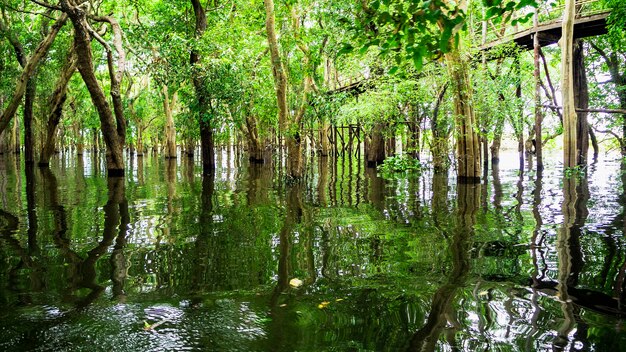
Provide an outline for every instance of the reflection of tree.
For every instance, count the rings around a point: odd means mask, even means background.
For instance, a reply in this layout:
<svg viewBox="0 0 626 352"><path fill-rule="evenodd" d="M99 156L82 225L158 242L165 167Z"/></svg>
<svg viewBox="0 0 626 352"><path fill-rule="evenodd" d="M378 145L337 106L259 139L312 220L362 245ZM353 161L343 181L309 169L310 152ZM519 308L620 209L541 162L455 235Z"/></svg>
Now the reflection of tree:
<svg viewBox="0 0 626 352"><path fill-rule="evenodd" d="M568 340L568 334L574 328L575 322L574 311L568 291L568 287L571 283L570 278L573 272L573 256L571 250L571 242L573 234L572 230L576 225L576 206L577 198L575 178L567 178L563 180L563 188L564 198L562 208L564 218L562 227L558 232L557 243L558 265L558 283L557 287L558 293L561 303L561 308L563 315L563 321L558 331L558 335L554 343L557 350L565 346Z"/></svg>
<svg viewBox="0 0 626 352"><path fill-rule="evenodd" d="M377 175L375 168L366 168L366 177L369 182L369 186L367 189L367 197L372 205L378 210L382 212L385 209L384 194L385 183L383 178Z"/></svg>
<svg viewBox="0 0 626 352"><path fill-rule="evenodd" d="M192 275L192 289L197 292L201 291L204 278L210 260L214 261L218 258L210 258L211 237L213 229L213 196L215 189L215 172L203 173L202 184L201 204L200 217L200 231L195 242L196 260L196 267Z"/></svg>
<svg viewBox="0 0 626 352"><path fill-rule="evenodd" d="M114 239L118 237L111 260L114 295L120 295L123 290L123 279L125 275L125 260L120 259L123 255L123 247L125 243L126 229L129 222L128 206L124 191L124 178L108 178L108 200L103 208L105 217L105 221L102 240L94 248L89 251L84 259L70 247L70 240L67 236L67 214L64 206L59 203L57 179L48 168L42 170L45 187L46 197L53 215L55 226L53 234L53 240L62 255L66 258L68 266L67 270L70 294L82 288L90 289L90 294L82 298L74 299L77 307L85 307L99 297L105 288L96 282L97 274L95 266L97 262L112 244Z"/></svg>
<svg viewBox="0 0 626 352"><path fill-rule="evenodd" d="M6 244L16 255L20 260L17 265L9 270L8 287L15 292L20 292L18 281L18 271L21 269L26 269L30 271L31 282L33 287L28 292L38 287L41 287L43 269L40 263L33 258L30 253L30 244L29 249L23 248L19 240L13 237L13 234L17 232L19 227L19 219L12 214L0 209L0 237ZM22 294L18 296L21 304L28 304L32 303L28 294Z"/></svg>
<svg viewBox="0 0 626 352"><path fill-rule="evenodd" d="M277 282L270 298L271 313L273 317L272 324L270 328L270 341L275 341L280 347L288 334L283 328L289 325L284 322L289 319L287 311L279 307L280 297L289 287L289 283L290 279L293 274L292 261L292 248L293 242L292 238L297 226L302 222L304 211L301 197L302 195L302 184L298 183L287 187L286 193L285 216L279 235L279 258L277 276Z"/></svg>
<svg viewBox="0 0 626 352"><path fill-rule="evenodd" d="M480 205L481 185L473 185L459 184L457 190L457 202L456 223L453 236L451 240L450 247L452 262L452 268L446 283L435 292L426 324L411 337L407 351L434 351L440 335L448 322L457 327L458 323L456 319L453 305L458 289L465 284L470 270L470 257L471 237L474 232L476 213ZM435 194L433 194L433 204L435 201Z"/></svg>
<svg viewBox="0 0 626 352"><path fill-rule="evenodd" d="M118 232L110 259L111 268L112 292L114 298L124 302L126 298L124 287L127 274L128 262L124 251L127 241L126 237L127 233L127 227L130 222L130 218L128 206L128 202L125 195L124 178L116 178L108 177L108 201L105 207L105 218L104 239L115 234L115 228L119 222ZM138 158L142 160L143 156Z"/></svg>

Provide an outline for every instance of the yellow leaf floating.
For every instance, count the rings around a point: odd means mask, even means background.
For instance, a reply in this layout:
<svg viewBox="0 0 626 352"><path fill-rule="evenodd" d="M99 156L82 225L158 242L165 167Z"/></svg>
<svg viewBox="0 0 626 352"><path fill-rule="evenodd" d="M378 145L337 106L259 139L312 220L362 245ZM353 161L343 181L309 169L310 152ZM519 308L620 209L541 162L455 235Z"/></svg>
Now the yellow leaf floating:
<svg viewBox="0 0 626 352"><path fill-rule="evenodd" d="M329 301L325 301L321 302L318 306L319 309L323 309L327 307L330 303Z"/></svg>
<svg viewBox="0 0 626 352"><path fill-rule="evenodd" d="M298 288L298 287L302 286L303 282L303 281L297 278L294 278L289 281L290 286L294 288Z"/></svg>

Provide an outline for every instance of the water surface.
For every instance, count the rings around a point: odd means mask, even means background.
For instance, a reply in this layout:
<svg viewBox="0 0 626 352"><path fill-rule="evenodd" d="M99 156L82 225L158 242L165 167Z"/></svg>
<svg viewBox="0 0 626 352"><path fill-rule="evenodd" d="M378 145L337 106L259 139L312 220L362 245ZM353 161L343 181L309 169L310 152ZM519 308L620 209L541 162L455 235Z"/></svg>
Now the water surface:
<svg viewBox="0 0 626 352"><path fill-rule="evenodd" d="M549 163L540 181L532 168L520 173L514 155L480 185L457 185L453 176L422 173L385 181L356 158L312 159L304 182L287 186L278 165L248 167L243 156L225 151L219 155L219 167L214 177L202 177L199 163L182 158L170 162L157 157L129 158L127 178L106 180L102 160L88 153L82 159L59 155L50 170L27 169L12 157L0 157L0 351L301 351L500 350L507 351L568 350L616 351L626 345L624 321L626 261L624 177L619 162L608 156L590 166L587 178L564 179L558 165Z"/></svg>

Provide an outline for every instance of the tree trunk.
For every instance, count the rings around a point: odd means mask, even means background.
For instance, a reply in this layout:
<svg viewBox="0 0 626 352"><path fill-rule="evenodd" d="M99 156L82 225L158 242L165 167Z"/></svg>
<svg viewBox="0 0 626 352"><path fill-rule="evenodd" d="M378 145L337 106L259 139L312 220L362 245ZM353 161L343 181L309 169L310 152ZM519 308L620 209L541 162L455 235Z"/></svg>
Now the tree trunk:
<svg viewBox="0 0 626 352"><path fill-rule="evenodd" d="M74 28L74 47L77 58L77 67L90 94L91 98L98 113L100 120L104 141L107 147L107 169L109 177L124 176L124 161L123 156L125 136L125 129L121 125L124 120L123 116L114 116L104 92L99 83L94 71L93 60L93 54L91 48L91 36L88 29L87 15L81 7L70 5L69 0L62 0L61 5L72 21Z"/></svg>
<svg viewBox="0 0 626 352"><path fill-rule="evenodd" d="M562 28L562 37L560 41L562 53L561 60L562 93L563 113L563 136L564 158L564 168L571 168L578 165L577 138L577 117L575 109L573 67L573 41L575 14L575 0L566 0Z"/></svg>
<svg viewBox="0 0 626 352"><path fill-rule="evenodd" d="M431 146L431 150L433 161L433 167L436 174L442 173L447 174L449 163L448 156L449 152L448 139L448 132L444 128L446 127L441 127L439 123L439 111L449 85L447 82L442 88L438 94L433 113L431 124L432 139Z"/></svg>
<svg viewBox="0 0 626 352"><path fill-rule="evenodd" d="M19 155L21 152L21 140L19 134L20 128L19 119L15 119L13 123L13 126L11 138L11 143L13 150L14 154Z"/></svg>
<svg viewBox="0 0 626 352"><path fill-rule="evenodd" d="M144 154L143 136L143 132L145 127L141 125L137 125L137 134L136 151L136 155L139 156L143 156Z"/></svg>
<svg viewBox="0 0 626 352"><path fill-rule="evenodd" d="M499 114L494 127L494 136L491 147L490 146L492 167L500 162L500 153L501 143L505 120L503 115Z"/></svg>
<svg viewBox="0 0 626 352"><path fill-rule="evenodd" d="M480 182L481 172L479 142L479 137L475 130L476 124L472 102L471 85L467 65L463 60L458 51L452 51L445 55L450 74L453 91L457 152L457 171L458 181L464 183L475 183Z"/></svg>
<svg viewBox="0 0 626 352"><path fill-rule="evenodd" d="M574 101L575 107L579 109L587 109L589 106L589 95L588 84L585 66L583 41L579 39L574 40L573 57L573 73ZM580 165L587 165L587 160L590 141L589 136L590 128L588 122L588 113L579 111L577 114L577 137L578 161Z"/></svg>
<svg viewBox="0 0 626 352"><path fill-rule="evenodd" d="M476 131L477 125L473 107L472 94L472 87L469 74L469 68L466 61L461 57L460 50L452 41L452 38L450 43L454 49L444 55L453 88L453 94L455 121L455 132L457 148L456 159L457 157L457 180L461 183L476 183L480 182L481 176L481 160L479 137ZM463 10L467 10L467 2L461 1L458 6ZM437 24L443 30L445 26L441 21Z"/></svg>
<svg viewBox="0 0 626 352"><path fill-rule="evenodd" d="M7 107L0 116L0 133L4 131L15 114L21 102L26 90L27 83L34 74L39 63L47 53L61 28L65 23L68 17L64 12L57 20L46 37L42 41L35 50L26 64L18 81L12 98Z"/></svg>
<svg viewBox="0 0 626 352"><path fill-rule="evenodd" d="M383 123L376 123L373 127L370 136L366 136L367 142L365 151L366 155L366 167L372 168L383 163L385 159L385 143L383 134L383 130L384 126Z"/></svg>
<svg viewBox="0 0 626 352"><path fill-rule="evenodd" d="M48 117L46 129L46 135L39 161L39 166L45 166L49 165L50 159L54 151L56 133L58 125L62 116L63 105L64 105L66 98L67 86L76 69L76 59L73 49L69 54L66 62L55 85L55 88L48 102Z"/></svg>
<svg viewBox="0 0 626 352"><path fill-rule="evenodd" d="M318 151L319 155L324 157L328 156L331 152L331 148L329 139L329 135L330 125L326 122L325 121L320 123L320 132L319 136L320 140L318 144L320 147Z"/></svg>
<svg viewBox="0 0 626 352"><path fill-rule="evenodd" d="M36 83L34 77L28 80L25 95L23 116L24 122L24 137L25 163L30 164L34 164L34 142L33 119L33 107L36 94Z"/></svg>
<svg viewBox="0 0 626 352"><path fill-rule="evenodd" d="M300 133L299 121L290 119L287 101L287 79L280 56L275 28L275 21L274 0L264 0L266 19L265 23L273 71L279 115L279 126L281 131L284 135L288 158L287 167L287 172L288 176L294 179L301 179L303 172L303 159L301 154Z"/></svg>
<svg viewBox="0 0 626 352"><path fill-rule="evenodd" d="M534 129L535 149L537 169L540 173L543 169L543 143L542 134L543 108L541 102L541 83L540 68L541 48L538 35L537 34L533 36L534 56L534 68L535 90L535 120ZM534 25L536 29L538 26L538 13L536 9L534 16ZM549 78L547 70L545 75Z"/></svg>
<svg viewBox="0 0 626 352"><path fill-rule="evenodd" d="M177 99L177 92L173 93L171 100L170 99L169 93L167 85L163 85L164 106L164 110L166 118L165 129L166 146L165 151L165 158L177 158L176 143L176 134L174 122L173 117L173 108L175 107Z"/></svg>
<svg viewBox="0 0 626 352"><path fill-rule="evenodd" d="M201 145L201 155L203 167L203 174L211 174L215 169L215 156L212 121L213 117L209 112L213 113L210 108L210 101L203 91L204 83L199 71L201 57L197 49L193 48L191 52L190 59L190 64L192 67L193 82L199 109L199 122ZM207 20L205 10L199 0L191 0L196 20L195 29L195 37L198 41L205 32L207 27Z"/></svg>
<svg viewBox="0 0 626 352"><path fill-rule="evenodd" d="M409 127L409 131L410 133L408 137L407 145L407 149L412 158L417 159L415 160L420 160L420 150L421 128L422 116L418 112L416 107L415 110L414 115L414 120L410 122Z"/></svg>
<svg viewBox="0 0 626 352"><path fill-rule="evenodd" d="M248 114L246 117L246 129L248 145L249 161L256 164L261 164L265 162L263 152L263 148L258 132L257 118Z"/></svg>

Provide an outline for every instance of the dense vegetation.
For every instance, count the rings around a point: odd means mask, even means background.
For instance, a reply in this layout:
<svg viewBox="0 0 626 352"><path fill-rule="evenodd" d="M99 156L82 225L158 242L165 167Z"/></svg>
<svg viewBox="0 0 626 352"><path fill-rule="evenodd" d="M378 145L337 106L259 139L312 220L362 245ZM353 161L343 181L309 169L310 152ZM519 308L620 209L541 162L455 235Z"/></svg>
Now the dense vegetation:
<svg viewBox="0 0 626 352"><path fill-rule="evenodd" d="M479 180L489 160L497 164L502 140L516 139L522 162L524 150L536 150L541 169L541 150L564 132L565 166L585 165L590 141L598 154L596 131L612 137L603 140L607 149L619 148L626 157L626 65L623 54L625 5L620 1L606 0L578 3L571 1L502 1L401 0L349 1L304 0L281 2L175 0L171 1L35 1L3 0L0 4L0 61L0 153L24 151L25 163L49 164L53 152L70 148L76 153L106 150L108 175L123 175L125 152L141 155L149 151L171 158L200 152L205 172L215 170L215 146L234 144L248 151L250 163L266 163L277 149L286 153L287 175L297 179L303 175L307 150L323 156L354 151L362 141L368 166L378 165L396 153L398 139L402 141L403 153L417 159L428 150L435 172L447 171L452 163L462 179ZM573 40L567 51L538 42L533 53L506 40L511 33L533 25L533 17L539 24L568 15L562 8L582 16L612 10L605 35ZM568 75L558 71L564 61L573 63ZM489 43L499 40L502 44L487 50Z"/></svg>

